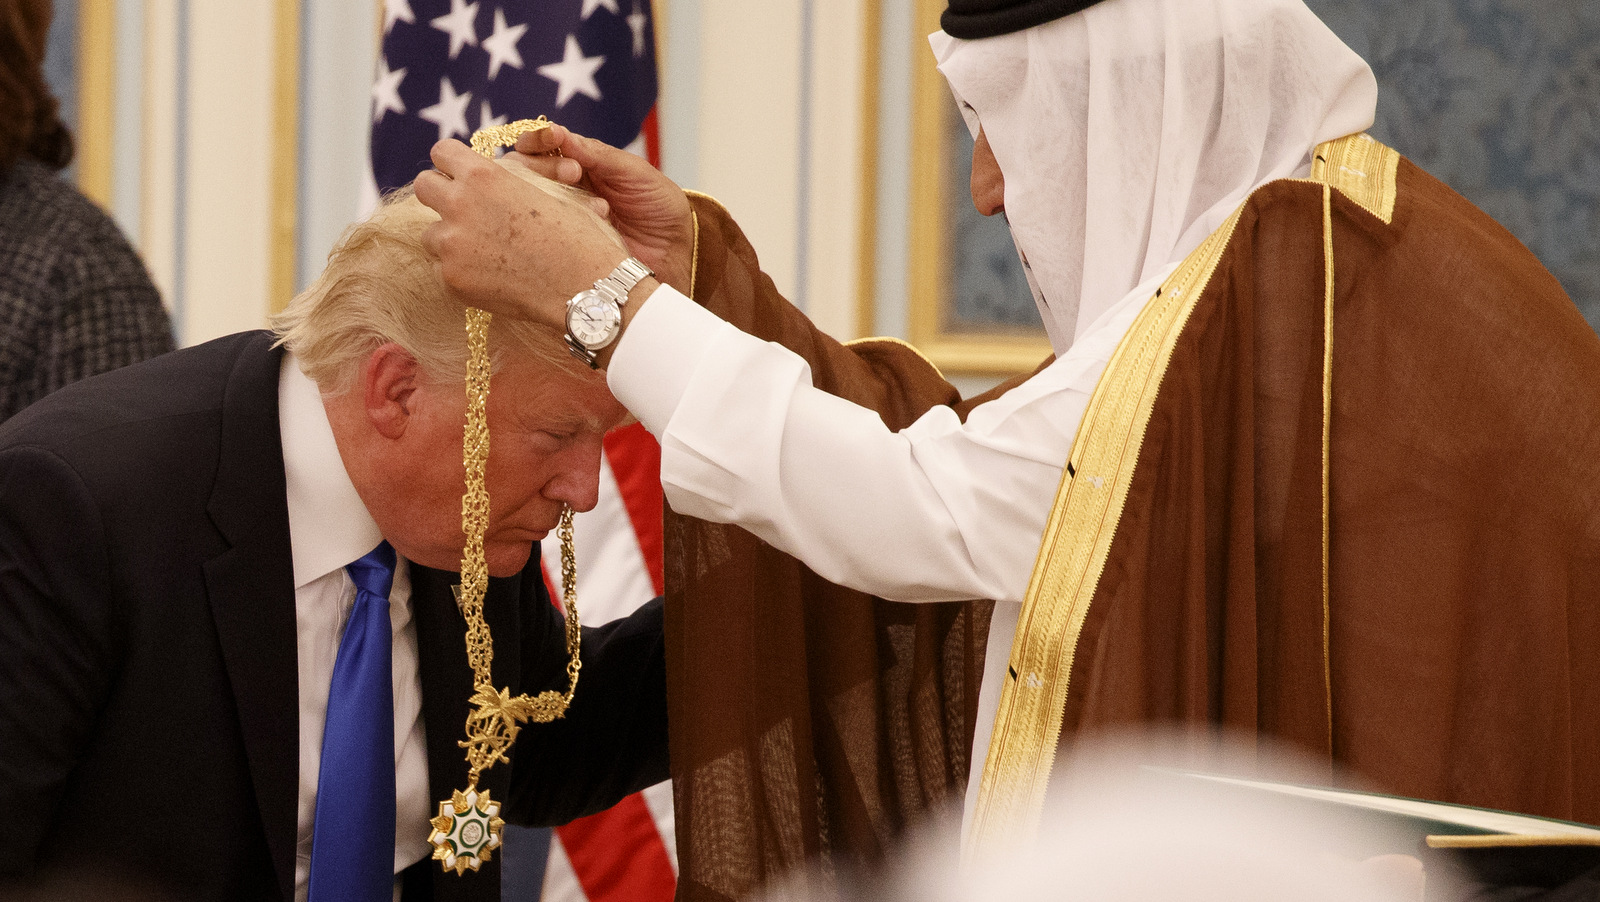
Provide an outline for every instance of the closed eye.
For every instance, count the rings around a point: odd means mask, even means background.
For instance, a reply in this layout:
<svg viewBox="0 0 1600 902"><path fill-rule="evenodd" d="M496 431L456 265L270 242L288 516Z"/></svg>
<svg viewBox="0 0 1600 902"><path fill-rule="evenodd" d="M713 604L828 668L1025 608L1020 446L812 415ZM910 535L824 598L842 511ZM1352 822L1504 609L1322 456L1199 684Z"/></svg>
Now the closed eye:
<svg viewBox="0 0 1600 902"><path fill-rule="evenodd" d="M571 442L575 433L544 430L536 430L528 434L527 444L530 448L542 453L553 453L562 449Z"/></svg>

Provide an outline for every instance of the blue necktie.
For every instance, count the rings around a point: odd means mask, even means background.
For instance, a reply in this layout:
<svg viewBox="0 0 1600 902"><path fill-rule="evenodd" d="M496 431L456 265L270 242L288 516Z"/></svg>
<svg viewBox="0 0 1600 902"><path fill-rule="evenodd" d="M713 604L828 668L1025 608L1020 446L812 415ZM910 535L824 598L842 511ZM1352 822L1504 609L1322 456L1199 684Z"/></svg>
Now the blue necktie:
<svg viewBox="0 0 1600 902"><path fill-rule="evenodd" d="M395 794L393 695L391 669L391 623L388 598L396 562L395 551L386 542L346 568L356 588L356 598L339 645L330 688L320 764L308 887L310 902L389 902L393 896L396 805Z"/></svg>

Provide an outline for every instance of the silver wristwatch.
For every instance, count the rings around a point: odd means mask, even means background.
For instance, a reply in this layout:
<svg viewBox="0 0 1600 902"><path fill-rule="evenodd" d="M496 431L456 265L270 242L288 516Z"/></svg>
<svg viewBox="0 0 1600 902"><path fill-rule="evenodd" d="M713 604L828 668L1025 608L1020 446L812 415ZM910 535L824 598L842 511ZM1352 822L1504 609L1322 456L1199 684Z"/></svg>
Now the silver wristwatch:
<svg viewBox="0 0 1600 902"><path fill-rule="evenodd" d="M621 332L622 308L631 289L642 279L654 273L634 257L622 261L608 276L596 281L593 288L580 292L568 301L565 339L570 351L593 368L598 368L596 353L611 344Z"/></svg>

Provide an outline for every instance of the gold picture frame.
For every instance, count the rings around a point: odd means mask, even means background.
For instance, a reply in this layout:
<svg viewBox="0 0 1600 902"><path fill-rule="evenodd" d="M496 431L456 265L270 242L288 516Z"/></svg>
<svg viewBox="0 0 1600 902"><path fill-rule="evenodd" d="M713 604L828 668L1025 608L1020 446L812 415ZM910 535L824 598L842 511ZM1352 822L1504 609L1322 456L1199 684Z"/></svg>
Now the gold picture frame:
<svg viewBox="0 0 1600 902"><path fill-rule="evenodd" d="M113 130L113 98L115 77L116 13L114 0L80 0L77 9L77 53L78 111L74 125L77 166L76 180L80 191L103 208L111 207L113 150L118 147Z"/></svg>
<svg viewBox="0 0 1600 902"><path fill-rule="evenodd" d="M77 11L77 45L78 113L74 124L78 189L107 211L113 207L113 153L129 153L136 142L114 132L114 110L117 103L140 103L140 98L117 98L118 0L79 0ZM269 312L280 312L295 295L298 210L298 181L301 0L273 0L274 22L273 146L272 150L269 270Z"/></svg>
<svg viewBox="0 0 1600 902"><path fill-rule="evenodd" d="M1053 350L1042 328L965 329L953 323L953 287L956 283L952 269L950 214L953 204L970 202L949 177L951 159L950 124L956 113L948 87L924 41L915 56L912 95L913 148L910 177L911 182L908 271L908 339L945 373L1007 375L1033 371ZM916 0L917 40L939 28L939 16L946 4L945 0Z"/></svg>

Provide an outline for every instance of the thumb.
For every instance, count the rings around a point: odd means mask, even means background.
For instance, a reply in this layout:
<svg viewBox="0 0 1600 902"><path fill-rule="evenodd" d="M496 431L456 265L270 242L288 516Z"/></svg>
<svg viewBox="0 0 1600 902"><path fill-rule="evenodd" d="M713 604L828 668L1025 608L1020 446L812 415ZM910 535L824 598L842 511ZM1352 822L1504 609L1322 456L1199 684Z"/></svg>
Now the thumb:
<svg viewBox="0 0 1600 902"><path fill-rule="evenodd" d="M551 123L548 127L535 129L521 133L515 142L514 149L520 153L536 156L558 149L569 132L559 124Z"/></svg>
<svg viewBox="0 0 1600 902"><path fill-rule="evenodd" d="M597 177L603 179L620 173L632 155L611 146L599 140L590 138L568 131L568 135L561 147L563 155L578 162L592 178Z"/></svg>

